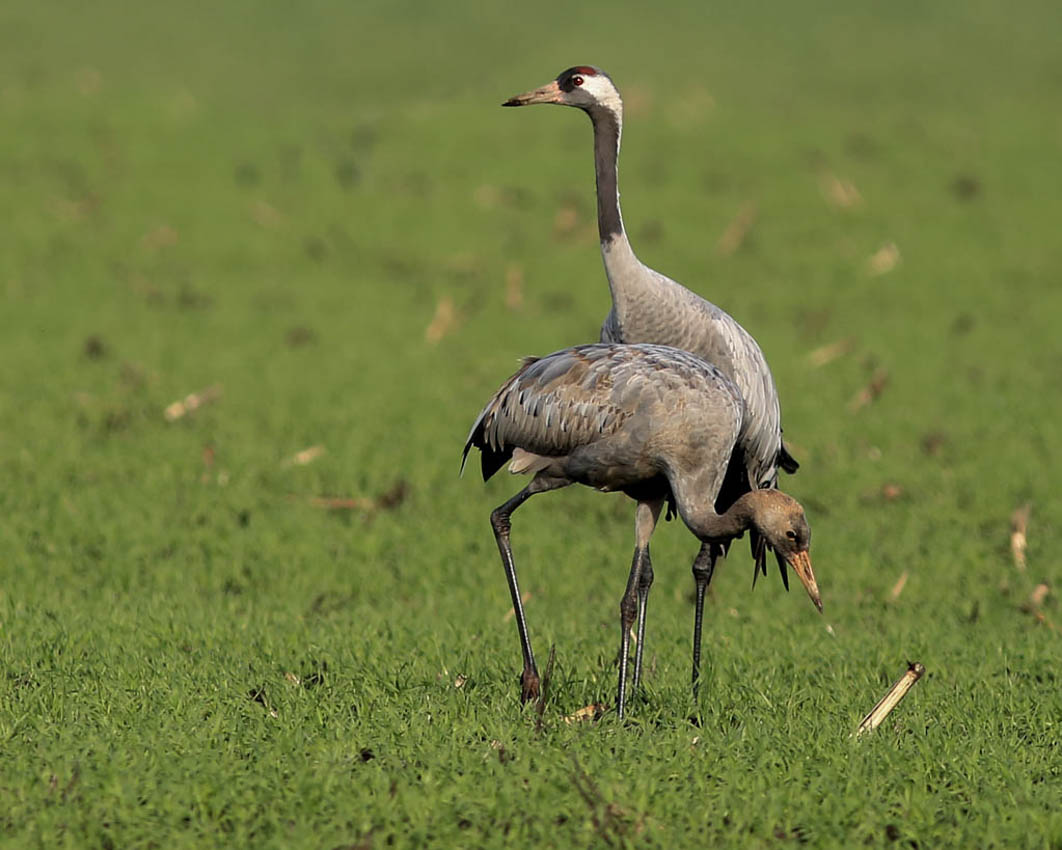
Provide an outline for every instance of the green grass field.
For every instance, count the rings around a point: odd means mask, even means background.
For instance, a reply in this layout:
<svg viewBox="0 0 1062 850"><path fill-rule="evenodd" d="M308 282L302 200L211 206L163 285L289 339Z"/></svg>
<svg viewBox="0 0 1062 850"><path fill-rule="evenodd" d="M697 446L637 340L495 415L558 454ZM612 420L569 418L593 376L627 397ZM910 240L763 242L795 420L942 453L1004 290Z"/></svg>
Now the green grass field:
<svg viewBox="0 0 1062 850"><path fill-rule="evenodd" d="M905 847L1062 848L1062 615L1058 602L1062 267L1062 65L1055 3L942 2L677 5L650 15L645 4L510 6L405 3L43 4L17 0L0 11L0 180L4 193L0 272L0 847ZM500 110L500 101L588 61L609 69L628 100L621 178L626 220L640 257L731 311L759 340L773 368L799 473L782 484L807 507L825 616L771 574L750 593L751 565L743 544L717 572L704 630L710 667L698 705L688 692L694 538L675 521L656 532L645 689L631 702L631 721L564 722L582 706L614 700L619 607L634 539L632 502L575 488L535 500L517 515L513 539L539 664L557 647L549 698L541 715L518 702L519 647L487 514L521 485L509 476L457 478L460 450L472 418L521 357L595 339L609 301L596 243L589 122L571 109ZM855 742L849 734L911 659L929 672L874 736ZM1031 502L1026 572L1016 570L1009 545L1011 512ZM213 387L221 397L170 423L162 413L172 402ZM729 254L717 243L743 209L755 219ZM1022 609L1039 582L1051 588L1037 610ZM855 411L853 400L873 382L881 394ZM817 366L812 353L837 343L835 360ZM325 451L305 465L289 461L314 445Z"/></svg>

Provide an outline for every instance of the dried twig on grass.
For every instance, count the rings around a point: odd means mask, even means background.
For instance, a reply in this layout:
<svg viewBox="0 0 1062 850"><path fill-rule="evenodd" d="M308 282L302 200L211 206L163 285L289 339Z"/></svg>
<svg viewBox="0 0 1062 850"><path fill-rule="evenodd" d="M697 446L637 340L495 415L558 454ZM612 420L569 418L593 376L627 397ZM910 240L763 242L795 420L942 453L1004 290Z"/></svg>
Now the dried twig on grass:
<svg viewBox="0 0 1062 850"><path fill-rule="evenodd" d="M899 499L903 496L904 492L903 486L895 483L886 483L882 485L881 494L885 501L895 501Z"/></svg>
<svg viewBox="0 0 1062 850"><path fill-rule="evenodd" d="M1028 613L1034 613L1041 608L1043 604L1050 592L1049 586L1045 583L1040 583L1034 589L1026 602L1022 605L1022 609Z"/></svg>
<svg viewBox="0 0 1062 850"><path fill-rule="evenodd" d="M890 591L890 601L897 601L903 590L907 582L909 575L908 571L905 569Z"/></svg>
<svg viewBox="0 0 1062 850"><path fill-rule="evenodd" d="M524 276L523 268L518 264L512 263L506 268L506 306L509 310L518 311L523 308L524 302L523 290Z"/></svg>
<svg viewBox="0 0 1062 850"><path fill-rule="evenodd" d="M164 409L164 416L167 421L172 422L181 418L206 404L216 400L222 396L223 390L222 385L214 384L197 393L192 393L180 400L173 402Z"/></svg>
<svg viewBox="0 0 1062 850"><path fill-rule="evenodd" d="M565 722L569 724L584 720L597 720L608 710L610 706L604 703L593 703L578 710L563 718Z"/></svg>
<svg viewBox="0 0 1062 850"><path fill-rule="evenodd" d="M282 461L281 465L284 467L307 465L322 456L326 453L326 448L322 445L318 444L307 448L298 452Z"/></svg>
<svg viewBox="0 0 1062 850"><path fill-rule="evenodd" d="M872 402L880 396L888 382L889 374L885 368L877 368L874 373L869 383L855 395L849 405L850 412L855 413Z"/></svg>
<svg viewBox="0 0 1062 850"><path fill-rule="evenodd" d="M1045 583L1040 583L1034 588L1027 601L1020 607L1023 611L1032 615L1041 624L1056 632L1060 631L1059 627L1051 620L1047 617L1041 609L1046 599L1050 592L1049 586Z"/></svg>
<svg viewBox="0 0 1062 850"><path fill-rule="evenodd" d="M808 354L807 358L811 365L817 368L821 367L851 352L855 344L854 338L849 337L820 347L815 349Z"/></svg>
<svg viewBox="0 0 1062 850"><path fill-rule="evenodd" d="M177 230L170 226L164 224L158 226L143 236L141 242L144 247L150 250L157 250L164 247L169 247L178 244L179 240L179 235Z"/></svg>
<svg viewBox="0 0 1062 850"><path fill-rule="evenodd" d="M831 172L824 171L819 174L819 184L823 195L832 206L842 209L849 209L861 205L863 201L861 194L851 181L840 178Z"/></svg>
<svg viewBox="0 0 1062 850"><path fill-rule="evenodd" d="M382 510L390 510L399 506L407 497L409 490L409 484L403 479L399 479L392 487L375 498L365 497L332 497L328 496L314 497L310 499L310 505L332 511L363 511L370 515Z"/></svg>
<svg viewBox="0 0 1062 850"><path fill-rule="evenodd" d="M876 729L898 704L925 672L924 666L918 662L909 662L907 671L897 680L889 691L862 720L854 735L858 737L866 732Z"/></svg>
<svg viewBox="0 0 1062 850"><path fill-rule="evenodd" d="M207 444L202 447L201 457L203 468L200 478L201 483L205 484L210 481L215 464L216 458L216 452L213 446ZM222 475L228 475L223 473L219 477L219 483L223 484L227 482L222 479Z"/></svg>
<svg viewBox="0 0 1062 850"><path fill-rule="evenodd" d="M264 200L260 200L253 203L250 208L250 214L253 220L260 226L266 229L275 230L283 226L285 221L285 217L280 211Z"/></svg>
<svg viewBox="0 0 1062 850"><path fill-rule="evenodd" d="M867 273L871 276L880 276L893 270L900 262L901 258L899 249L894 242L889 242L884 245L868 259L866 265Z"/></svg>
<svg viewBox="0 0 1062 850"><path fill-rule="evenodd" d="M581 219L579 211L575 205L567 204L559 209L556 213L554 219L554 235L558 238L569 238L575 236L580 228L581 224Z"/></svg>
<svg viewBox="0 0 1062 850"><path fill-rule="evenodd" d="M730 222L717 242L717 253L724 257L730 256L740 248L757 219L757 205L753 202L746 202L739 210L734 219Z"/></svg>
<svg viewBox="0 0 1062 850"><path fill-rule="evenodd" d="M425 339L428 343L436 344L458 327L460 318L456 310L453 300L448 296L444 296L438 302L436 310L431 321L425 331Z"/></svg>
<svg viewBox="0 0 1062 850"><path fill-rule="evenodd" d="M1031 503L1026 503L1015 509L1011 517L1011 526L1010 547L1014 562L1018 570L1024 571L1027 565L1026 561L1027 531L1031 510Z"/></svg>

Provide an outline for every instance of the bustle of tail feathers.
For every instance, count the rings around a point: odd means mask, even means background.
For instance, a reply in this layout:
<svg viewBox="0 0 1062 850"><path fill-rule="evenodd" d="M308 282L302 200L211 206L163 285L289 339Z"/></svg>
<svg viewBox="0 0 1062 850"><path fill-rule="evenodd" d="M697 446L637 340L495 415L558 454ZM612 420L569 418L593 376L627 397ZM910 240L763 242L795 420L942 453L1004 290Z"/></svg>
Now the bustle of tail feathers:
<svg viewBox="0 0 1062 850"><path fill-rule="evenodd" d="M511 456L509 452L496 451L485 446L481 446L481 471L484 482L488 480L502 467L506 464Z"/></svg>
<svg viewBox="0 0 1062 850"><path fill-rule="evenodd" d="M474 444L481 452L481 471L484 482L488 480L512 457L510 453L493 450L489 446L475 442L471 439L466 443L463 453L460 474L463 474L469 451Z"/></svg>
<svg viewBox="0 0 1062 850"><path fill-rule="evenodd" d="M520 359L520 366L516 374L496 393L494 398L480 414L473 426L463 450L461 466L459 475L463 475L464 470L470 449L474 446L481 451L481 469L483 480L487 481L507 462L512 455L512 451L499 451L491 448L483 439L483 424L487 414L498 395L529 366L541 358L534 356L527 356Z"/></svg>
<svg viewBox="0 0 1062 850"><path fill-rule="evenodd" d="M484 439L483 426L484 415L480 416L469 435L463 450L460 474L463 475L469 452L473 446L480 450L481 456L481 469L483 480L487 481L511 458L511 451L497 450L488 445Z"/></svg>

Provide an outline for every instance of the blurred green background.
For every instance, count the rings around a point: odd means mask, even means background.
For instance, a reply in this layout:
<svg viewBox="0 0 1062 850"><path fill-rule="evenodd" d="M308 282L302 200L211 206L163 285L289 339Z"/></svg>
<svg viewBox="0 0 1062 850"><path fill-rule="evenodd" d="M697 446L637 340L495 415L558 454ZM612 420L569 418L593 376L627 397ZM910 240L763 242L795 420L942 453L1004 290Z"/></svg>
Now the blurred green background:
<svg viewBox="0 0 1062 850"><path fill-rule="evenodd" d="M7 846L261 846L730 845L1061 846L1057 603L1059 453L1062 74L1057 5L1044 2L637 4L224 3L220 4L18 3L0 8L0 176L6 213L0 239L0 647L0 842ZM692 537L677 523L656 534L646 693L632 705L633 722L564 723L580 707L613 698L616 613L631 550L631 504L575 488L534 502L518 515L513 539L538 656L557 645L553 687L541 719L517 702L518 645L487 516L519 483L456 476L462 442L478 409L522 357L596 339L609 299L597 248L589 122L571 109L500 110L502 100L586 62L608 69L627 102L620 180L626 222L639 257L733 313L761 343L780 387L787 438L803 469L781 483L807 506L826 619L772 578L749 596L747 555L740 545L716 576L707 632L712 668L698 707L687 694ZM855 744L846 736L912 658L930 672L872 741ZM1031 504L1025 571L1010 552L1011 513ZM204 390L216 399L170 422L167 406Z"/></svg>

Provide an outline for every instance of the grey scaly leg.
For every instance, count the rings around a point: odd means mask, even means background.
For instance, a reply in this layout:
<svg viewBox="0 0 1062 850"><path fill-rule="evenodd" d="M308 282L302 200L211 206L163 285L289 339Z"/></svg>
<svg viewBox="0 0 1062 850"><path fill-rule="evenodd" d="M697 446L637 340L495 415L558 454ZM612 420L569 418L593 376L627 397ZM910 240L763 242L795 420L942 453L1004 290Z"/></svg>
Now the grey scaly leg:
<svg viewBox="0 0 1062 850"><path fill-rule="evenodd" d="M520 639L523 658L523 670L521 680L521 696L524 703L538 696L540 683L529 636L510 543L511 514L534 494L567 486L571 481L536 477L522 490L491 513L491 523L502 560L511 596Z"/></svg>
<svg viewBox="0 0 1062 850"><path fill-rule="evenodd" d="M692 570L696 585L695 620L694 627L692 681L694 698L697 697L699 687L703 610L705 593L712 577L718 555L718 548L716 544L702 543L701 548L692 566Z"/></svg>
<svg viewBox="0 0 1062 850"><path fill-rule="evenodd" d="M646 603L649 590L653 580L649 552L649 541L664 503L662 499L639 502L636 512L636 545L626 590L620 604L621 624L621 639L619 679L617 698L617 713L621 719L625 714L626 683L629 658L630 631L637 615L639 627L634 679L634 690L640 681L642 655L644 650Z"/></svg>

